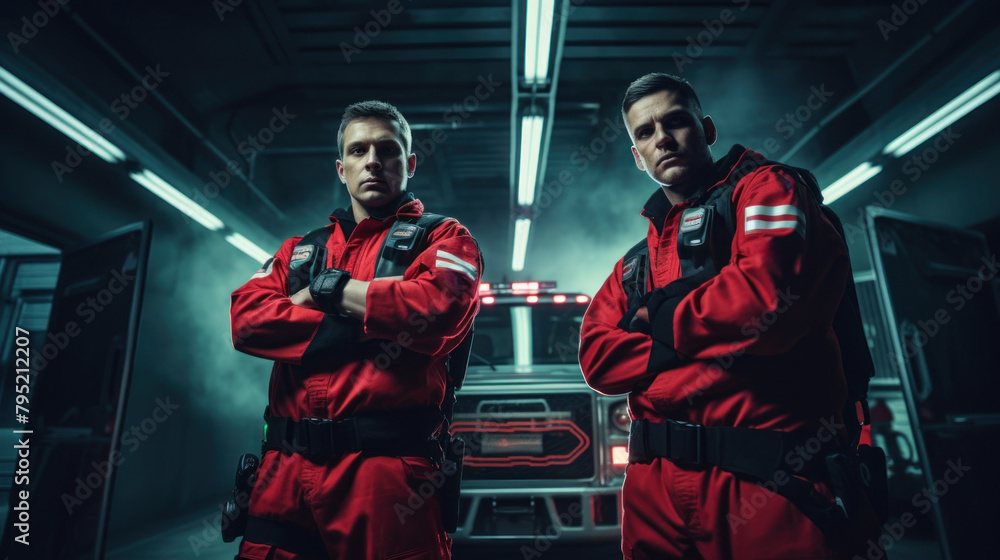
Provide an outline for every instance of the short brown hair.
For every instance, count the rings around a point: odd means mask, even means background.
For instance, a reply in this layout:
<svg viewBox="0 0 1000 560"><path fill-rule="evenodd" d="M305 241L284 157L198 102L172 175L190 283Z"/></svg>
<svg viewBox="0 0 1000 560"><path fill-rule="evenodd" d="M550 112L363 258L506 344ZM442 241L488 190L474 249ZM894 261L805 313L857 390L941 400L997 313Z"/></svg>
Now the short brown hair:
<svg viewBox="0 0 1000 560"><path fill-rule="evenodd" d="M350 121L361 118L375 118L397 123L401 131L406 156L410 153L412 138L410 126L399 110L389 103L377 100L368 100L349 105L345 110L338 130L337 141L339 157L343 158L343 140L345 131Z"/></svg>
<svg viewBox="0 0 1000 560"><path fill-rule="evenodd" d="M632 82L624 95L622 106L622 118L628 126L627 113L634 104L643 98L661 91L671 91L680 95L683 100L699 119L704 116L700 102L691 84L685 79L665 73L649 73Z"/></svg>

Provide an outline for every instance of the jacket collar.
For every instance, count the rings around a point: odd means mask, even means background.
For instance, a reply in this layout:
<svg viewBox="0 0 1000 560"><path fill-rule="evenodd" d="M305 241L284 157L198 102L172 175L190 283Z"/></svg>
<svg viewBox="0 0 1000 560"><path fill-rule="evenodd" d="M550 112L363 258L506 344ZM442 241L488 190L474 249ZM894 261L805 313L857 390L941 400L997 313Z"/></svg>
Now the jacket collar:
<svg viewBox="0 0 1000 560"><path fill-rule="evenodd" d="M411 192L405 192L395 204L396 208L394 213L397 219L406 218L418 218L422 216L424 209L421 201ZM329 217L330 222L348 222L355 223L354 215L351 207L336 209Z"/></svg>
<svg viewBox="0 0 1000 560"><path fill-rule="evenodd" d="M713 184L707 189L698 193L699 196L723 184L732 184L737 182L753 171L767 162L766 158L761 154L736 143L730 150L727 155L715 162L713 170Z"/></svg>
<svg viewBox="0 0 1000 560"><path fill-rule="evenodd" d="M737 182L755 169L763 165L766 160L763 155L736 143L724 157L713 163L713 168L710 177L711 185L701 190L686 200L698 201L710 191L722 185ZM649 219L660 233L663 223L672 205L667 198L662 188L657 188L644 205L641 215Z"/></svg>

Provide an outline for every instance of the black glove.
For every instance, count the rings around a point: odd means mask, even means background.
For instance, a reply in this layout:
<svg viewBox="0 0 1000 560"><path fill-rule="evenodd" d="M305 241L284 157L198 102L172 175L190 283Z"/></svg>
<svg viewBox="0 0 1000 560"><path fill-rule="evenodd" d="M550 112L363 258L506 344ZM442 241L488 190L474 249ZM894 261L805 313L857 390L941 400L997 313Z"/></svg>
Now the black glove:
<svg viewBox="0 0 1000 560"><path fill-rule="evenodd" d="M325 246L312 245L307 245L304 249L310 248L310 255L308 259L304 261L291 260L289 264L289 272L288 279L289 289L288 294L292 295L309 286L313 279L321 273L325 266L327 254L327 250ZM301 250L297 245L296 250Z"/></svg>
<svg viewBox="0 0 1000 560"><path fill-rule="evenodd" d="M343 289L350 278L350 273L336 268L327 268L317 275L309 285L309 291L318 308L327 313L339 313L337 305L341 302Z"/></svg>
<svg viewBox="0 0 1000 560"><path fill-rule="evenodd" d="M685 296L715 275L710 272L704 271L686 278L678 279L661 288L657 288L645 294L635 308L628 311L619 324L620 327L631 332L641 332L650 334L653 343L647 370L652 372L675 368L685 360L679 355L674 347L674 337L673 318L676 308ZM646 307L649 319L649 324L634 319L636 313L640 307Z"/></svg>

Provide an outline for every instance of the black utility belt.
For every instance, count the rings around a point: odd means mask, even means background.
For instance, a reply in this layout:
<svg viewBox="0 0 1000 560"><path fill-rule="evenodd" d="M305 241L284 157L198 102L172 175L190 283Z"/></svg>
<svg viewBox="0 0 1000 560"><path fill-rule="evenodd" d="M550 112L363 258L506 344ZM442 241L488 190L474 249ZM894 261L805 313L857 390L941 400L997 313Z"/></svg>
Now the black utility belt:
<svg viewBox="0 0 1000 560"><path fill-rule="evenodd" d="M712 427L670 420L655 422L636 420L631 423L628 448L630 463L648 463L654 458L665 458L681 466L718 466L726 470L749 472L756 474L782 469L795 469L797 474L805 474L812 470L814 463L822 463L822 456L843 450L842 446L836 434L831 434L827 442L820 441L815 431L803 430L789 432L737 427ZM807 457L811 460L799 460L794 457ZM789 463L789 452L794 461Z"/></svg>
<svg viewBox="0 0 1000 560"><path fill-rule="evenodd" d="M276 450L288 453L297 453L312 460L324 460L337 457L347 453L360 451L368 455L440 457L442 449L432 437L441 424L442 416L438 408L428 406L404 409L366 412L341 420L319 419L313 418L296 421L290 418L270 416L269 409L264 414L265 426L262 451Z"/></svg>
<svg viewBox="0 0 1000 560"><path fill-rule="evenodd" d="M629 437L629 463L648 463L657 458L664 458L682 467L702 467L713 466L768 487L793 503L825 533L833 536L857 518L858 495L866 486L854 473L866 469L856 453L840 443L838 434L830 434L829 441L821 441L818 434L809 430L789 432L733 427L713 427L674 421L655 423L644 420L632 421ZM808 479L829 481L837 501L832 503L816 491L811 483L795 476L802 476Z"/></svg>

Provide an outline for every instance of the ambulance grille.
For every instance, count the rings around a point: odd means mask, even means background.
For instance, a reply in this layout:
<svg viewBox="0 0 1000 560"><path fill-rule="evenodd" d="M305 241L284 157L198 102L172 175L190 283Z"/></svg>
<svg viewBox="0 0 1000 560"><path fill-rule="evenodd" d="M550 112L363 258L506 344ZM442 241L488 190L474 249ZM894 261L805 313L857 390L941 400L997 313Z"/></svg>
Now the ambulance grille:
<svg viewBox="0 0 1000 560"><path fill-rule="evenodd" d="M593 427L592 394L583 393L549 394L540 395L460 395L456 404L452 432L466 441L466 455L463 478L470 480L522 480L529 479L552 480L561 479L578 481L594 478L595 464L593 446Z"/></svg>

